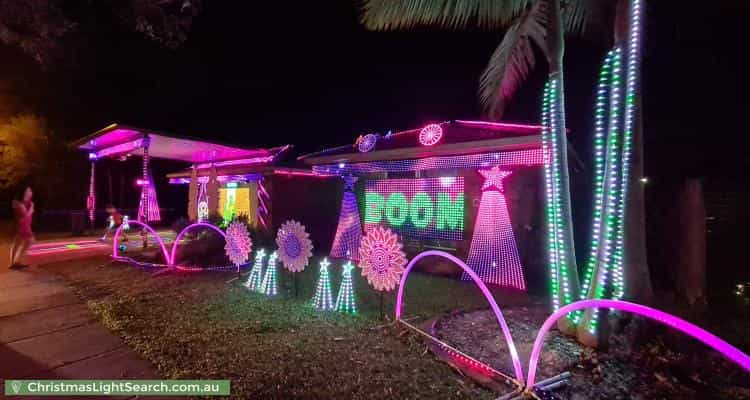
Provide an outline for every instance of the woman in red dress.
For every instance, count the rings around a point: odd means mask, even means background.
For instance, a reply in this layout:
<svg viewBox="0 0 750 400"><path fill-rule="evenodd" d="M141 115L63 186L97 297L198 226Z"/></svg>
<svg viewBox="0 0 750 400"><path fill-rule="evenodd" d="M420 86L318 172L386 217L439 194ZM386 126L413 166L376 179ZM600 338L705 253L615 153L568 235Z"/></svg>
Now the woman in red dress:
<svg viewBox="0 0 750 400"><path fill-rule="evenodd" d="M11 267L17 267L22 266L19 262L23 257L33 242L34 237L31 225L34 211L34 204L32 200L33 193L31 187L26 187L20 200L13 200L12 205L16 220L17 228L13 244L11 250Z"/></svg>

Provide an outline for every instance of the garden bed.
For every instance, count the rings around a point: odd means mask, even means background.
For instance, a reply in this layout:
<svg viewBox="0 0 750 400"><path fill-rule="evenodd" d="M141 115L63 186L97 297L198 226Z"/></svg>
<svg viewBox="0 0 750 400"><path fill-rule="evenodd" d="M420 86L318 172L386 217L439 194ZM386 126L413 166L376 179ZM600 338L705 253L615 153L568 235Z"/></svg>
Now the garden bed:
<svg viewBox="0 0 750 400"><path fill-rule="evenodd" d="M562 399L750 399L750 375L700 343L662 326L649 327L650 336L636 345L630 346L633 330L631 323L612 335L609 350L595 351L582 347L574 340L553 330L548 334L539 363L537 375L540 380L567 371L573 373L569 385L555 392ZM505 373L513 373L511 358L493 313L488 310L457 313L441 318L435 323L434 334L440 339L473 357ZM549 313L547 306L505 308L503 312L508 323L523 364L526 368L535 336Z"/></svg>

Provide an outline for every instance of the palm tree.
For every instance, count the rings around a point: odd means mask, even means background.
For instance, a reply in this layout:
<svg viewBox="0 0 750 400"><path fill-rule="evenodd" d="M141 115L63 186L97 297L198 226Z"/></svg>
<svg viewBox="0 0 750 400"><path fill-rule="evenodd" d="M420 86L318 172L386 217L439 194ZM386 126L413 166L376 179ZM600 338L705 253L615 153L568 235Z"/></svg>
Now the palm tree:
<svg viewBox="0 0 750 400"><path fill-rule="evenodd" d="M621 49L626 55L627 66L623 77L625 82L625 98L623 114L628 114L618 129L625 135L623 139L623 149L621 154L608 162L622 162L624 174L621 182L624 198L620 199L620 211L625 217L620 216L620 236L623 240L619 244L622 259L617 268L624 272L625 290L615 290L611 297L620 298L624 295L628 299L647 304L654 300L646 254L645 213L644 188L641 179L643 175L643 143L641 93L639 86L640 53L642 30L641 22L645 0L616 0L615 15L613 26L613 43L615 49ZM597 319L606 318L606 312L598 316L596 312L587 310L578 326L578 340L586 345L594 347L607 340L607 330L598 333L594 328ZM587 298L595 297L607 291L599 277L608 273L606 262L602 265L597 265L596 276L588 287L588 293L583 293ZM598 251L606 251L603 244ZM603 261L599 259L595 262L599 264ZM629 146L630 151L624 150Z"/></svg>
<svg viewBox="0 0 750 400"><path fill-rule="evenodd" d="M553 271L553 303L556 308L578 298L579 284L573 239L571 206L569 186L563 81L564 33L582 33L587 19L587 11L596 0L437 0L431 1L409 0L396 1L380 0L364 0L362 21L367 28L375 30L387 30L406 29L421 25L430 25L452 29L464 28L471 24L490 29L507 29L502 41L493 54L480 80L480 98L486 112L495 118L499 118L508 100L526 79L536 64L534 47L540 49L547 61L549 80L554 88L550 93L551 115L555 122L549 132L550 142L555 144L558 161L548 172L548 209L554 210L549 241L552 256L551 263ZM576 331L569 320L563 319L559 327L568 334Z"/></svg>

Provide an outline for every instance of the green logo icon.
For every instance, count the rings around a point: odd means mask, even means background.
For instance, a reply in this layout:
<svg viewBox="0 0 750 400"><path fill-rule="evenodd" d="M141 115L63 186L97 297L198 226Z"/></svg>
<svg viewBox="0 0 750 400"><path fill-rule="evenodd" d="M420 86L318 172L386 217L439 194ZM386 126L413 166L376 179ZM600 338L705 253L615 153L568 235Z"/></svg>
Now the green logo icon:
<svg viewBox="0 0 750 400"><path fill-rule="evenodd" d="M22 383L19 381L11 381L11 387L15 394L18 394L21 388Z"/></svg>

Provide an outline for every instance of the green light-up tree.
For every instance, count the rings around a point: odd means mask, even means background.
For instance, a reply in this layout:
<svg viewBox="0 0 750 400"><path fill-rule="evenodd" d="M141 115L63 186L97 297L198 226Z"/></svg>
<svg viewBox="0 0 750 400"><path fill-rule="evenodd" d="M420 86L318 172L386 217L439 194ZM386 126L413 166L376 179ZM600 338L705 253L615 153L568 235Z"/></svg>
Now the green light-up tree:
<svg viewBox="0 0 750 400"><path fill-rule="evenodd" d="M330 280L330 276L328 268L331 264L325 257L320 263L320 272L318 281L313 299L313 306L321 310L334 310L334 304L332 300L332 293Z"/></svg>
<svg viewBox="0 0 750 400"><path fill-rule="evenodd" d="M263 270L263 260L265 256L265 249L260 249L256 252L254 264L250 272L247 280L245 286L249 289L255 291L260 291L262 282Z"/></svg>
<svg viewBox="0 0 750 400"><path fill-rule="evenodd" d="M351 271L356 267L350 261L342 266L342 279L335 305L335 311L352 314L357 314L356 299L353 283L352 275Z"/></svg>

